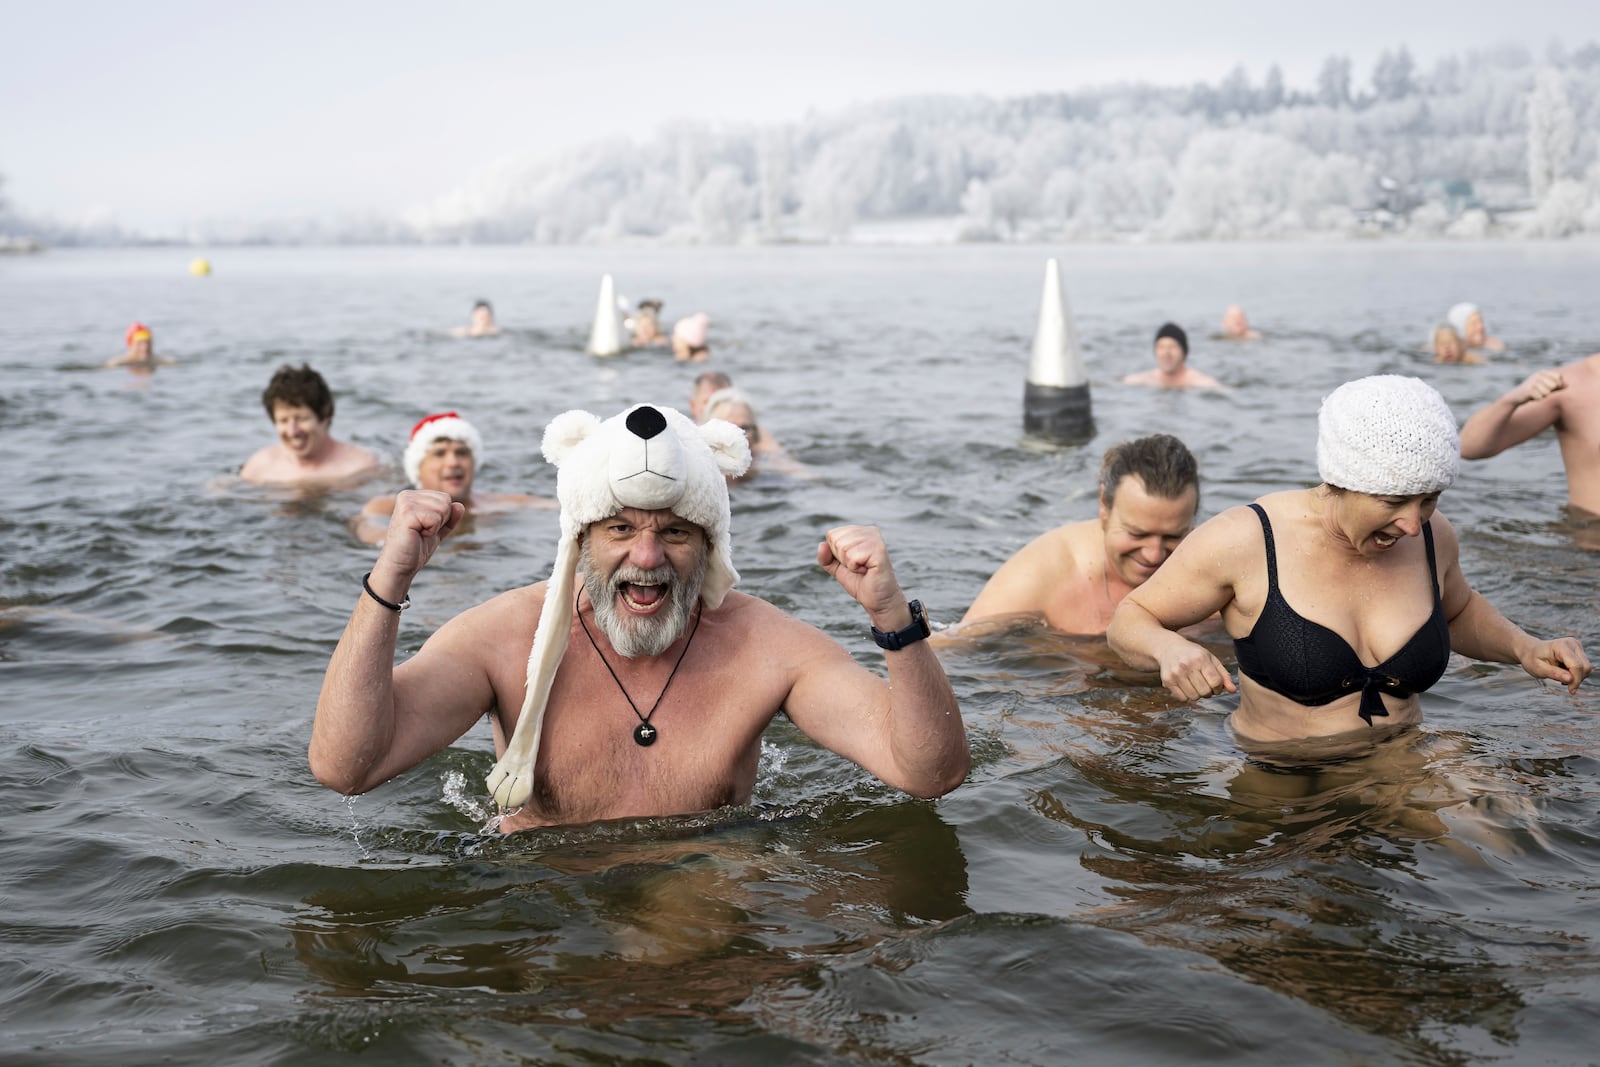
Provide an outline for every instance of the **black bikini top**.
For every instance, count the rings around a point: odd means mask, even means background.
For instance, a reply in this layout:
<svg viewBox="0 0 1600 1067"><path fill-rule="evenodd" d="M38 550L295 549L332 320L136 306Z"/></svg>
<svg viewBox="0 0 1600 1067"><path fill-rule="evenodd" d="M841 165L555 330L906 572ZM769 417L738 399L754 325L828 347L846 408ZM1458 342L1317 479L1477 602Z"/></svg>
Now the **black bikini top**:
<svg viewBox="0 0 1600 1067"><path fill-rule="evenodd" d="M1371 726L1373 717L1389 715L1380 696L1381 692L1402 698L1427 690L1443 676L1450 654L1450 634L1440 595L1431 523L1422 526L1435 603L1430 617L1395 654L1376 666L1366 667L1346 639L1327 627L1303 618L1286 602L1279 588L1273 531L1263 507L1251 503L1263 526L1269 582L1267 600L1249 635L1234 640L1235 655L1241 672L1262 686L1305 706L1322 706L1356 690L1362 691L1359 714Z"/></svg>

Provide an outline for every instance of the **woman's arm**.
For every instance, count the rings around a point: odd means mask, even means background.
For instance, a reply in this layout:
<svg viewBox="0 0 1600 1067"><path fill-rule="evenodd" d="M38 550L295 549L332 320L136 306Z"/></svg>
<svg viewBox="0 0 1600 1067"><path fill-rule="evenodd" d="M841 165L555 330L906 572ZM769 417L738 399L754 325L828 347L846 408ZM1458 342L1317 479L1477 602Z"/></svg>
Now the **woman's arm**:
<svg viewBox="0 0 1600 1067"><path fill-rule="evenodd" d="M1128 664L1139 669L1160 671L1163 686L1182 700L1195 700L1224 691L1237 691L1230 674L1218 659L1199 644L1176 632L1224 609L1234 599L1234 585L1241 545L1260 541L1259 523L1247 509L1233 508L1207 521L1188 536L1150 579L1130 593L1117 607L1106 636L1111 646ZM1258 527L1253 534L1247 524Z"/></svg>

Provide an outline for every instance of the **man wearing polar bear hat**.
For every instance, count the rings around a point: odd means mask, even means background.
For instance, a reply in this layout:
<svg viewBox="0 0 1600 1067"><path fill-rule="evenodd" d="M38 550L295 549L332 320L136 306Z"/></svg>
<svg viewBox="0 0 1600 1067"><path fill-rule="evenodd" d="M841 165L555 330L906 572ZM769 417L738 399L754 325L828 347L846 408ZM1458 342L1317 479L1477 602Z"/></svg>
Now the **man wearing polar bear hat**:
<svg viewBox="0 0 1600 1067"><path fill-rule="evenodd" d="M501 594L446 623L407 662L393 666L399 621L415 577L464 512L447 494L420 490L400 493L379 555L329 665L317 709L308 759L319 781L347 795L367 791L454 742L486 713L491 717L499 759L486 785L503 812L500 829L687 813L748 801L754 787L762 731L780 710L816 741L914 796L941 796L963 781L970 760L959 707L926 637L926 612L902 593L877 528L845 525L826 532L816 560L867 612L873 639L886 650L887 681L862 667L833 639L760 599L736 592L726 478L743 472L751 457L739 428L715 418L698 426L672 408L637 405L606 421L579 410L560 415L544 431L543 453L556 467L562 535L550 579Z"/></svg>

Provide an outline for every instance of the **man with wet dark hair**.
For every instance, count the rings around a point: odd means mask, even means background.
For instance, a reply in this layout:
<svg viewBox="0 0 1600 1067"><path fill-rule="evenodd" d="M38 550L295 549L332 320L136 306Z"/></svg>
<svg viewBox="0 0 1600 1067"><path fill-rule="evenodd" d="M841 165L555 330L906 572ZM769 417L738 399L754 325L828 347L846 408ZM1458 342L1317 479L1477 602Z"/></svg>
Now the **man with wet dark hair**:
<svg viewBox="0 0 1600 1067"><path fill-rule="evenodd" d="M321 375L304 363L299 368L288 365L279 367L260 398L279 436L279 441L256 452L241 469L240 477L246 481L269 484L342 486L358 484L378 473L381 464L377 456L364 448L334 439L329 430L335 407L333 395Z"/></svg>
<svg viewBox="0 0 1600 1067"><path fill-rule="evenodd" d="M1157 434L1113 446L1104 454L1099 481L1099 519L1063 525L1038 537L1001 566L985 586L962 620L964 633L975 634L1024 622L1042 621L1055 630L1077 634L1103 634L1119 601L1151 576L1192 529L1199 502L1198 470L1194 457L1180 440L1168 434ZM967 626L981 620L987 624L980 629Z"/></svg>

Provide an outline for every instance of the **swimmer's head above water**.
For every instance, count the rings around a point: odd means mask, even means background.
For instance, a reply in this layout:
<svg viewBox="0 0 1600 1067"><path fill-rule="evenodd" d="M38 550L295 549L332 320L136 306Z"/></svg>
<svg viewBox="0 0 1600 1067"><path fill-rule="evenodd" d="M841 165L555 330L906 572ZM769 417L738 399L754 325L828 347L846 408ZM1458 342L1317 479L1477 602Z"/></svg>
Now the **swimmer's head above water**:
<svg viewBox="0 0 1600 1067"><path fill-rule="evenodd" d="M413 427L403 458L405 473L414 487L448 492L456 501L466 502L470 495L476 471L484 462L482 439L476 427L453 411L428 415Z"/></svg>

